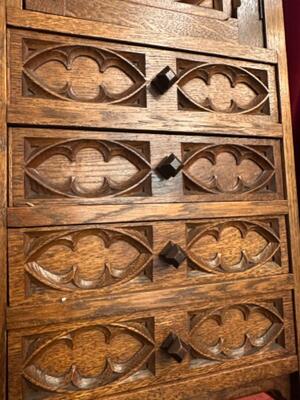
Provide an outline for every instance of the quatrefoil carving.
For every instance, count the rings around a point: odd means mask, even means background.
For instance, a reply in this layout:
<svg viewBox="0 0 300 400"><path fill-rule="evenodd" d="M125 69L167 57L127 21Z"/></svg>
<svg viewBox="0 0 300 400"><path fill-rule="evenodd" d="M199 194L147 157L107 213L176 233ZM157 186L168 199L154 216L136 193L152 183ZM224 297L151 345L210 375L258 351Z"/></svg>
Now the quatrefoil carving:
<svg viewBox="0 0 300 400"><path fill-rule="evenodd" d="M281 315L273 305L241 304L207 311L194 315L191 321L192 326L190 334L190 345L198 357L216 361L224 361L251 355L262 351L275 342L282 332L284 328L284 322Z"/></svg>
<svg viewBox="0 0 300 400"><path fill-rule="evenodd" d="M271 161L264 155L253 148L248 146L231 144L229 145L223 144L221 145L210 145L201 147L188 156L184 163L183 170L183 174L188 187L192 185L195 191L201 191L213 194L225 193L234 194L252 193L261 190L271 183L275 175L275 167Z"/></svg>
<svg viewBox="0 0 300 400"><path fill-rule="evenodd" d="M53 197L76 198L97 198L110 196L141 195L148 195L143 192L143 187L151 185L149 181L151 173L151 164L141 153L125 143L104 140L82 139L80 140L63 140L58 143L52 144L30 154L26 161L25 171L26 181L25 189L29 198ZM151 194L149 189L147 194Z"/></svg>
<svg viewBox="0 0 300 400"><path fill-rule="evenodd" d="M233 273L241 273L251 269L256 269L268 262L271 261L280 248L280 240L272 229L259 223L239 220L222 222L210 224L209 223L197 226L191 231L191 238L188 245L188 257L195 269L204 272L216 274Z"/></svg>
<svg viewBox="0 0 300 400"><path fill-rule="evenodd" d="M152 250L145 237L134 231L127 230L92 228L86 228L82 230L57 232L48 236L34 239L28 252L25 268L26 273L41 285L55 290L67 292L92 290L125 283L133 279L143 272L152 260Z"/></svg>
<svg viewBox="0 0 300 400"><path fill-rule="evenodd" d="M144 74L135 64L121 54L111 50L90 46L73 45L73 46L56 45L37 52L27 58L23 67L24 82L23 86L24 94L30 96L60 100L93 103L100 103L121 104L145 107L145 87L146 83Z"/></svg>
<svg viewBox="0 0 300 400"><path fill-rule="evenodd" d="M226 64L214 64L206 63L194 67L183 74L178 80L179 104L179 109L192 109L215 113L242 114L268 114L269 96L269 90L265 83L250 71L244 68Z"/></svg>
<svg viewBox="0 0 300 400"><path fill-rule="evenodd" d="M155 344L152 335L145 324L141 322L132 322L90 326L60 333L53 337L47 338L40 337L32 340L29 353L26 358L23 369L23 375L26 381L31 383L35 387L51 392L60 393L65 393L89 390L105 386L124 379L142 369L149 358L153 353Z"/></svg>

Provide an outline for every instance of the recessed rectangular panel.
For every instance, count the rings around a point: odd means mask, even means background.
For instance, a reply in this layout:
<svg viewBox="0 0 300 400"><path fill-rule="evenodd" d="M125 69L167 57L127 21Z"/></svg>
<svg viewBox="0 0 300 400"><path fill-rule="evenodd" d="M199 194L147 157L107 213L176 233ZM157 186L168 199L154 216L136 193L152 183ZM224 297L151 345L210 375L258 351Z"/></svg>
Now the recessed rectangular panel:
<svg viewBox="0 0 300 400"><path fill-rule="evenodd" d="M63 16L82 19L90 21L96 21L107 24L120 25L131 29L140 30L144 33L151 33L172 34L175 36L191 36L202 37L206 39L218 40L222 40L222 34L224 39L238 41L238 22L236 18L229 18L233 12L232 7L225 7L224 11L221 1L204 0L199 4L194 4L190 1L162 0L141 0L137 1L119 0L101 0L101 2L94 0L87 2L80 0L56 0L50 2L46 0L24 0L24 9ZM168 19L168 24L163 23Z"/></svg>
<svg viewBox="0 0 300 400"><path fill-rule="evenodd" d="M147 39L151 34L172 35L175 39L181 37L188 37L195 40L210 40L234 42L257 47L264 47L264 24L258 0L250 0L246 2L234 2L230 0L135 0L131 1L125 0L91 0L87 2L80 0L24 0L23 9L66 17L98 22L128 29L135 34L142 32Z"/></svg>
<svg viewBox="0 0 300 400"><path fill-rule="evenodd" d="M281 144L279 140L263 139L242 139L214 137L174 136L170 141L170 136L162 135L103 132L81 132L69 130L12 128L10 134L12 156L11 167L11 185L10 202L11 206L70 204L112 204L178 202L239 201L278 200L285 199L281 167Z"/></svg>
<svg viewBox="0 0 300 400"><path fill-rule="evenodd" d="M218 374L235 369L252 366L263 362L281 359L283 363L295 354L293 316L291 310L291 294L286 292L247 298L242 300L238 298L219 302L212 302L209 306L199 309L188 306L178 309L149 312L90 320L10 331L8 340L9 358L10 400L79 399L83 398L89 400L101 396L125 393L130 397L130 391L177 381L179 373L182 379L202 377L204 383L213 374L218 380Z"/></svg>
<svg viewBox="0 0 300 400"><path fill-rule="evenodd" d="M11 97L8 110L9 122L39 124L84 126L108 128L122 128L139 129L142 124L144 129L201 133L208 129L210 133L231 132L236 135L246 132L250 135L281 136L281 129L278 111L275 66L178 52L126 45L121 45L98 41L24 31L10 30L10 55L11 59L10 88ZM171 82L171 86L151 88L149 84L167 66L177 75ZM160 82L169 77L163 77Z"/></svg>
<svg viewBox="0 0 300 400"><path fill-rule="evenodd" d="M9 233L9 253L10 301L11 305L36 304L43 302L67 301L78 298L82 299L135 292L142 292L188 285L203 285L276 275L287 274L289 269L285 217L246 217L244 218L210 219L196 221L180 221L121 224L99 224L61 227L22 229L12 229Z"/></svg>

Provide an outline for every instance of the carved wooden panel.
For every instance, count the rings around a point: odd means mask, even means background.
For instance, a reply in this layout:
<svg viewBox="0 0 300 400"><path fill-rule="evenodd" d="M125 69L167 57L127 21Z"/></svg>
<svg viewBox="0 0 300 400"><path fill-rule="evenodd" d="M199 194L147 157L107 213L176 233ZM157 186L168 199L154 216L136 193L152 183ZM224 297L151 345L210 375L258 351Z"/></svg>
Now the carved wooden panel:
<svg viewBox="0 0 300 400"><path fill-rule="evenodd" d="M247 196L255 193L262 192L266 195L274 190L276 170L274 163L274 153L270 152L271 148L256 146L250 146L239 144L228 144L224 143L211 145L187 143L182 145L182 150L184 155L183 180L184 190L185 194L193 194L208 193L221 196L238 194Z"/></svg>
<svg viewBox="0 0 300 400"><path fill-rule="evenodd" d="M23 69L23 96L28 97L34 97L78 102L118 104L133 106L146 107L145 88L145 60L141 54L124 54L101 48L97 48L90 46L61 46L57 45L47 46L43 52L42 48L35 54L33 50L34 44L24 40L25 53Z"/></svg>
<svg viewBox="0 0 300 400"><path fill-rule="evenodd" d="M158 289L175 287L179 284L202 284L242 279L246 277L253 277L285 274L289 272L285 222L283 217L277 218L247 218L208 220L189 222L179 221L132 224L104 225L93 225L61 228L57 227L50 228L11 230L9 235L10 285L10 304L36 303L42 300L48 302L59 301L63 303L69 299L105 296L111 294L134 292L144 292ZM175 270L162 254L167 244L171 241L183 254Z"/></svg>
<svg viewBox="0 0 300 400"><path fill-rule="evenodd" d="M35 144L25 140L24 149L32 152L26 155L27 160L25 170L25 188L28 199L41 198L86 198L100 198L108 196L118 197L123 196L128 197L133 196L138 197L151 196L151 166L149 162L149 142L129 142L128 144L124 141L119 142L110 140L90 140L80 139L61 141L49 145L39 151ZM61 178L50 175L54 165L50 163L55 163ZM95 178L86 179L85 175L92 172ZM64 160L70 165L69 169L65 169ZM68 174L64 177L64 171Z"/></svg>
<svg viewBox="0 0 300 400"><path fill-rule="evenodd" d="M25 337L23 341L23 365L22 370L23 390L22 399L31 400L35 398L36 400L48 398L55 394L69 394L73 392L82 392L100 388L110 387L129 378L133 380L142 380L152 374L150 364L155 347L153 335L153 320L149 318L143 320L96 324L89 323L88 325L71 327L61 330L43 335L36 335Z"/></svg>
<svg viewBox="0 0 300 400"><path fill-rule="evenodd" d="M7 21L2 22L3 50L4 80L3 123L8 126L7 138L0 139L0 160L8 186L2 203L9 206L2 213L5 239L3 264L8 277L2 296L5 323L2 330L8 357L7 400L223 400L248 395L239 387L282 375L286 377L300 368L295 328L297 311L297 236L292 148L288 107L284 41L280 0L6 0L0 10Z"/></svg>
<svg viewBox="0 0 300 400"><path fill-rule="evenodd" d="M222 361L249 356L263 351L273 346L280 341L280 337L284 328L284 322L280 313L281 304L274 306L271 302L265 305L249 304L235 305L218 309L210 310L191 316L191 327L190 336L192 350L195 354L195 357L213 361ZM234 328L235 334L233 338L232 331Z"/></svg>
<svg viewBox="0 0 300 400"><path fill-rule="evenodd" d="M131 319L110 317L87 322L40 327L11 331L9 338L10 359L9 371L12 384L10 388L10 399L18 400L69 399L79 399L83 397L89 400L96 397L125 392L130 395L131 390L158 384L163 388L165 383L177 382L179 373L182 379L207 375L217 372L225 372L232 368L242 367L246 363L254 365L262 360L285 359L295 354L295 347L293 343L294 331L291 315L291 297L288 293L251 298L247 301L231 300L221 303L212 303L210 308L193 309L189 306L181 310L158 310L152 314L148 312L132 315ZM177 362L160 346L171 330L182 339L187 352L183 362Z"/></svg>
<svg viewBox="0 0 300 400"><path fill-rule="evenodd" d="M131 226L99 226L98 225L64 229L52 229L48 231L27 231L23 237L24 264L23 277L19 276L16 269L13 279L19 288L11 295L18 297L19 290L24 290L23 297L35 299L40 294L55 294L62 297L74 294L81 295L95 295L95 290L115 292L123 286L126 291L141 290L152 282L153 254L152 244L153 236L151 225ZM22 254L16 254L18 259ZM24 282L19 281L20 277Z"/></svg>
<svg viewBox="0 0 300 400"><path fill-rule="evenodd" d="M137 33L149 34L153 33L170 34L181 36L192 36L206 39L234 41L254 46L264 47L263 16L260 12L258 0L237 1L229 0L124 0L101 1L94 0L87 2L80 0L55 0L50 2L46 0L24 0L23 9L36 11L92 21L97 21L114 25L124 26ZM245 32L251 30L251 34Z"/></svg>
<svg viewBox="0 0 300 400"><path fill-rule="evenodd" d="M280 258L281 258L280 252L281 242L277 235L280 229L277 221L272 220L260 222L239 219L227 221L228 220L199 223L191 223L187 226L189 230L188 235L189 240L188 247L188 252L191 269L201 272L212 274L219 274L242 273L246 271L258 269L264 264L269 263L275 267L281 264Z"/></svg>
<svg viewBox="0 0 300 400"><path fill-rule="evenodd" d="M162 321L166 324L161 331L161 335L164 339L171 332L180 339L187 352L186 356L182 362L176 361L162 348L159 358L161 362L156 371L171 375L171 369L181 375L190 374L204 375L224 371L228 368L232 368L255 362L260 358L265 359L275 354L283 356L294 351L292 340L294 333L293 323L288 320L290 313L290 295L282 297L268 295L262 298L250 299L241 301L232 299L217 303L212 306L207 305L202 308L189 310L187 314L179 311L170 322L166 322L162 317L154 319Z"/></svg>
<svg viewBox="0 0 300 400"><path fill-rule="evenodd" d="M180 110L195 110L205 112L236 114L249 114L260 115L258 114L270 115L269 100L270 93L266 83L267 77L263 71L255 71L225 64L212 64L188 63L184 60L178 60L177 69L180 77L178 81L178 105Z"/></svg>
<svg viewBox="0 0 300 400"><path fill-rule="evenodd" d="M267 140L235 139L200 137L178 136L171 141L169 136L138 134L133 136L127 133L79 132L60 130L14 128L10 130L12 145L12 184L11 205L15 206L52 203L109 203L113 204L133 202L155 202L182 201L267 200L284 199L281 165L281 153L279 140ZM178 168L168 180L160 174L158 166L172 153L178 161Z"/></svg>
<svg viewBox="0 0 300 400"><path fill-rule="evenodd" d="M275 66L179 52L114 44L107 42L66 37L11 30L10 37L10 54L12 59L10 79L11 85L11 99L9 107L9 121L13 123L29 123L65 125L126 129L136 129L142 126L147 129L203 133L207 132L218 133L232 129L232 135L245 134L245 129L253 135L282 136L278 111ZM177 73L177 81L160 96L151 89L149 83L166 67ZM172 125L167 122L172 118Z"/></svg>

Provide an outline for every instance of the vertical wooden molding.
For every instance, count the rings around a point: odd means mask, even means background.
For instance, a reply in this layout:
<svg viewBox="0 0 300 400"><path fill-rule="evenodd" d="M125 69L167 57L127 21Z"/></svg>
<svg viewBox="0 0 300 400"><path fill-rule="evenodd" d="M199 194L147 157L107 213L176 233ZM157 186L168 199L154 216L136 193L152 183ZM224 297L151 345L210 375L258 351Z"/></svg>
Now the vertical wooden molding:
<svg viewBox="0 0 300 400"><path fill-rule="evenodd" d="M7 245L6 217L7 195L6 191L7 185L7 172L6 151L7 147L6 110L6 100L7 96L6 79L6 68L7 64L6 59L6 2L3 0L0 3L0 399L6 399L6 300L7 296L6 291L7 286L6 282L7 270L7 255L6 257Z"/></svg>
<svg viewBox="0 0 300 400"><path fill-rule="evenodd" d="M285 32L283 8L282 0L265 0L265 11L267 38L267 46L271 49L276 50L278 54L278 82L279 86L281 114L284 134L283 138L285 163L285 172L286 176L289 211L290 241L293 271L295 279L295 308L297 323L297 336L298 352L300 349L300 253L299 230L299 221L296 182L292 124L290 106L288 71L285 38Z"/></svg>

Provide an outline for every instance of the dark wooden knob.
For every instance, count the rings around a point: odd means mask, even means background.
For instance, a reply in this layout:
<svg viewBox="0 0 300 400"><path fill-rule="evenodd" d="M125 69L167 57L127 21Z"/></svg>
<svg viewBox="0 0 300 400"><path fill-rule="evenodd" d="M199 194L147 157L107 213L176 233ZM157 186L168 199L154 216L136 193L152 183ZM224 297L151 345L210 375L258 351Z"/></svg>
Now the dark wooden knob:
<svg viewBox="0 0 300 400"><path fill-rule="evenodd" d="M162 71L157 74L155 78L151 81L151 86L154 90L160 94L163 94L170 89L171 86L176 82L177 78L177 77L174 71L168 66L162 70Z"/></svg>
<svg viewBox="0 0 300 400"><path fill-rule="evenodd" d="M178 362L180 363L184 360L188 353L187 346L180 338L179 336L172 332L171 332L164 341L161 346L161 349L165 351L171 356Z"/></svg>
<svg viewBox="0 0 300 400"><path fill-rule="evenodd" d="M182 168L182 163L173 153L163 159L159 164L156 169L161 176L166 179L169 179L176 176Z"/></svg>
<svg viewBox="0 0 300 400"><path fill-rule="evenodd" d="M177 269L186 258L186 256L184 252L181 248L181 247L171 241L164 247L160 254L160 258L162 258L164 262L173 266Z"/></svg>

